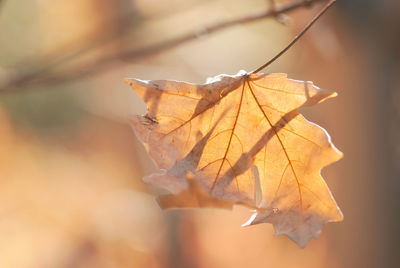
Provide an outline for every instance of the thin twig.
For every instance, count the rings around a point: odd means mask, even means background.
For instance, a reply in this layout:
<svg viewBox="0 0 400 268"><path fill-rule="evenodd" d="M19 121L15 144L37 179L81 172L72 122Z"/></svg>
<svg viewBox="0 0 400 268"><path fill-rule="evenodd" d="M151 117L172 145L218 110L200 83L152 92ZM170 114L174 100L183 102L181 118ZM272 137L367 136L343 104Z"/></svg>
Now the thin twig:
<svg viewBox="0 0 400 268"><path fill-rule="evenodd" d="M275 56L266 63L261 66L252 72L250 73L257 73L265 68L271 64L275 61L280 57L296 43L310 28L335 2L337 0L330 0L318 14L309 22L299 35L298 35L290 42L288 46L287 46Z"/></svg>
<svg viewBox="0 0 400 268"><path fill-rule="evenodd" d="M36 85L57 83L81 78L89 74L104 71L109 67L114 65L116 60L134 60L165 51L195 39L204 35L208 35L239 24L243 24L252 22L292 11L302 7L307 7L313 4L325 0L299 0L278 8L255 13L225 21L203 28L199 31L195 31L164 42L143 48L122 51L118 51L110 55L106 55L94 61L76 66L70 71L58 73L51 72L54 68L47 68L47 65L53 66L50 64L43 64L38 68L34 68L18 73L11 79L4 84L0 86L1 91L17 87L22 88L31 85ZM57 66L61 63L57 61Z"/></svg>

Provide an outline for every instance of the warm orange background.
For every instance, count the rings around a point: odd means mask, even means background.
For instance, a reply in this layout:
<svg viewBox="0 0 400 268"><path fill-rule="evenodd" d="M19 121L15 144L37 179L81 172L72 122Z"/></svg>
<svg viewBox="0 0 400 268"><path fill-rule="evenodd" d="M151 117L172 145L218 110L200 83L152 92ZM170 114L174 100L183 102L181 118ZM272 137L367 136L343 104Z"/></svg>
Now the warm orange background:
<svg viewBox="0 0 400 268"><path fill-rule="evenodd" d="M300 249L286 237L274 237L272 227L266 224L243 228L239 227L251 213L246 209L236 206L233 211L206 209L202 210L160 211L152 195L158 191L145 185L139 178L157 170L127 124L130 115L144 113L146 107L123 81L125 77L148 79L169 79L204 82L207 77L222 73L235 74L239 69L253 70L273 56L284 47L322 5L289 13L288 25L284 26L271 18L233 27L210 35L204 34L195 40L163 52L133 59L112 57L116 52L134 48L145 48L191 31L201 31L201 27L250 13L267 9L269 1L261 0L172 0L75 0L65 1L43 0L0 0L0 267L44 268L51 267L334 267L395 267L399 266L400 184L400 22L398 1L351 0L340 1L284 56L268 68L265 72L287 72L290 78L313 81L317 86L337 91L339 97L303 111L307 118L323 126L330 134L334 143L346 155L343 159L323 170L323 174L345 216L344 222L325 225L319 239L313 239L305 249ZM12 87L5 86L9 80L28 71L38 70L50 62L58 62L47 71L48 77ZM112 61L92 64L109 54ZM278 5L292 1L276 1Z"/></svg>

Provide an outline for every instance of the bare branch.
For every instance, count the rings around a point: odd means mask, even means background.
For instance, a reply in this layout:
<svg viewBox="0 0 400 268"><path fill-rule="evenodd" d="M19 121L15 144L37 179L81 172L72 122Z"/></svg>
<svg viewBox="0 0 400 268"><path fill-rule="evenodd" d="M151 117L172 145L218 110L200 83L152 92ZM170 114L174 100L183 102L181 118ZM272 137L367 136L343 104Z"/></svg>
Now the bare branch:
<svg viewBox="0 0 400 268"><path fill-rule="evenodd" d="M261 66L252 72L253 73L257 73L271 64L284 54L287 51L304 35L319 18L334 4L336 0L330 0L318 14L307 24L300 34L295 37L286 47L275 56L266 63Z"/></svg>
<svg viewBox="0 0 400 268"><path fill-rule="evenodd" d="M69 70L60 72L52 72L54 62L42 64L38 67L16 72L14 76L5 81L0 81L0 90L5 91L17 88L22 89L32 86L61 83L61 82L70 81L82 78L90 74L101 72L106 70L115 65L118 60L134 60L159 53L196 39L202 36L208 35L239 24L244 24L253 22L270 17L275 17L279 14L287 13L302 7L308 7L312 4L325 0L298 0L294 2L281 7L253 13L205 27L199 30L188 33L176 38L153 45L142 48L122 51L117 51L113 54L107 55L90 62L84 63L74 67ZM60 66L62 62L57 62L56 66ZM81 53L73 53L77 55L81 55ZM67 57L69 61L71 57Z"/></svg>

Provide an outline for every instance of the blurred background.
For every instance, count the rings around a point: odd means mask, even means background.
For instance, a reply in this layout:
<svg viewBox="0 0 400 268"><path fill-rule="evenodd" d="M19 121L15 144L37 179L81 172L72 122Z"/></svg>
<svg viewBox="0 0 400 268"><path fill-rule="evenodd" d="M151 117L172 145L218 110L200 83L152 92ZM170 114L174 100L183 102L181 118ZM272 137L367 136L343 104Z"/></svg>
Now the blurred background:
<svg viewBox="0 0 400 268"><path fill-rule="evenodd" d="M308 119L323 126L330 134L334 143L346 155L342 160L323 170L323 175L345 216L343 223L327 224L318 239L312 239L305 249L301 249L286 237L273 237L273 227L267 224L241 228L251 212L238 206L232 211L211 209L174 211L161 211L153 197L158 190L149 187L141 181L141 177L157 170L126 122L131 115L145 113L145 105L122 80L128 77L146 79L173 79L201 83L208 77L223 73L234 74L243 69L250 71L260 66L283 48L327 1L277 0L169 0L0 0L0 267L34 268L113 267L400 267L400 63L400 2L395 0L341 0L288 52L264 72L287 72L290 78L313 81L317 86L337 91L339 96L322 104L303 111ZM274 7L278 10L296 5L284 14L254 19ZM216 30L205 28L243 17L248 19Z"/></svg>

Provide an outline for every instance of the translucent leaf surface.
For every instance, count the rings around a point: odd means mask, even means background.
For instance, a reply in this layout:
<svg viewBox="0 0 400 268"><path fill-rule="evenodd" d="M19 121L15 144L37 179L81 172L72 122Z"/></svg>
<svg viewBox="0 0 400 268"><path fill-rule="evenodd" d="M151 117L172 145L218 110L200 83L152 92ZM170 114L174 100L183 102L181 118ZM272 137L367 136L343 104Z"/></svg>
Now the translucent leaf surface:
<svg viewBox="0 0 400 268"><path fill-rule="evenodd" d="M200 85L182 82L161 80L151 81L132 79L127 81L148 106L148 114L132 118L131 123L138 137L144 142L150 155L161 171L144 178L145 182L164 188L171 192L172 196L162 198L160 203L164 208L201 207L229 207L233 204L241 204L257 210L247 224L254 224L268 222L273 224L277 234L285 234L301 246L305 246L309 238L316 237L325 222L342 220L342 215L320 174L321 168L339 159L343 156L333 145L327 132L320 127L306 120L297 110L302 107L314 105L336 95L336 93L318 88L312 82L298 81L287 78L286 74L250 74L243 71L234 76L220 75Z"/></svg>

